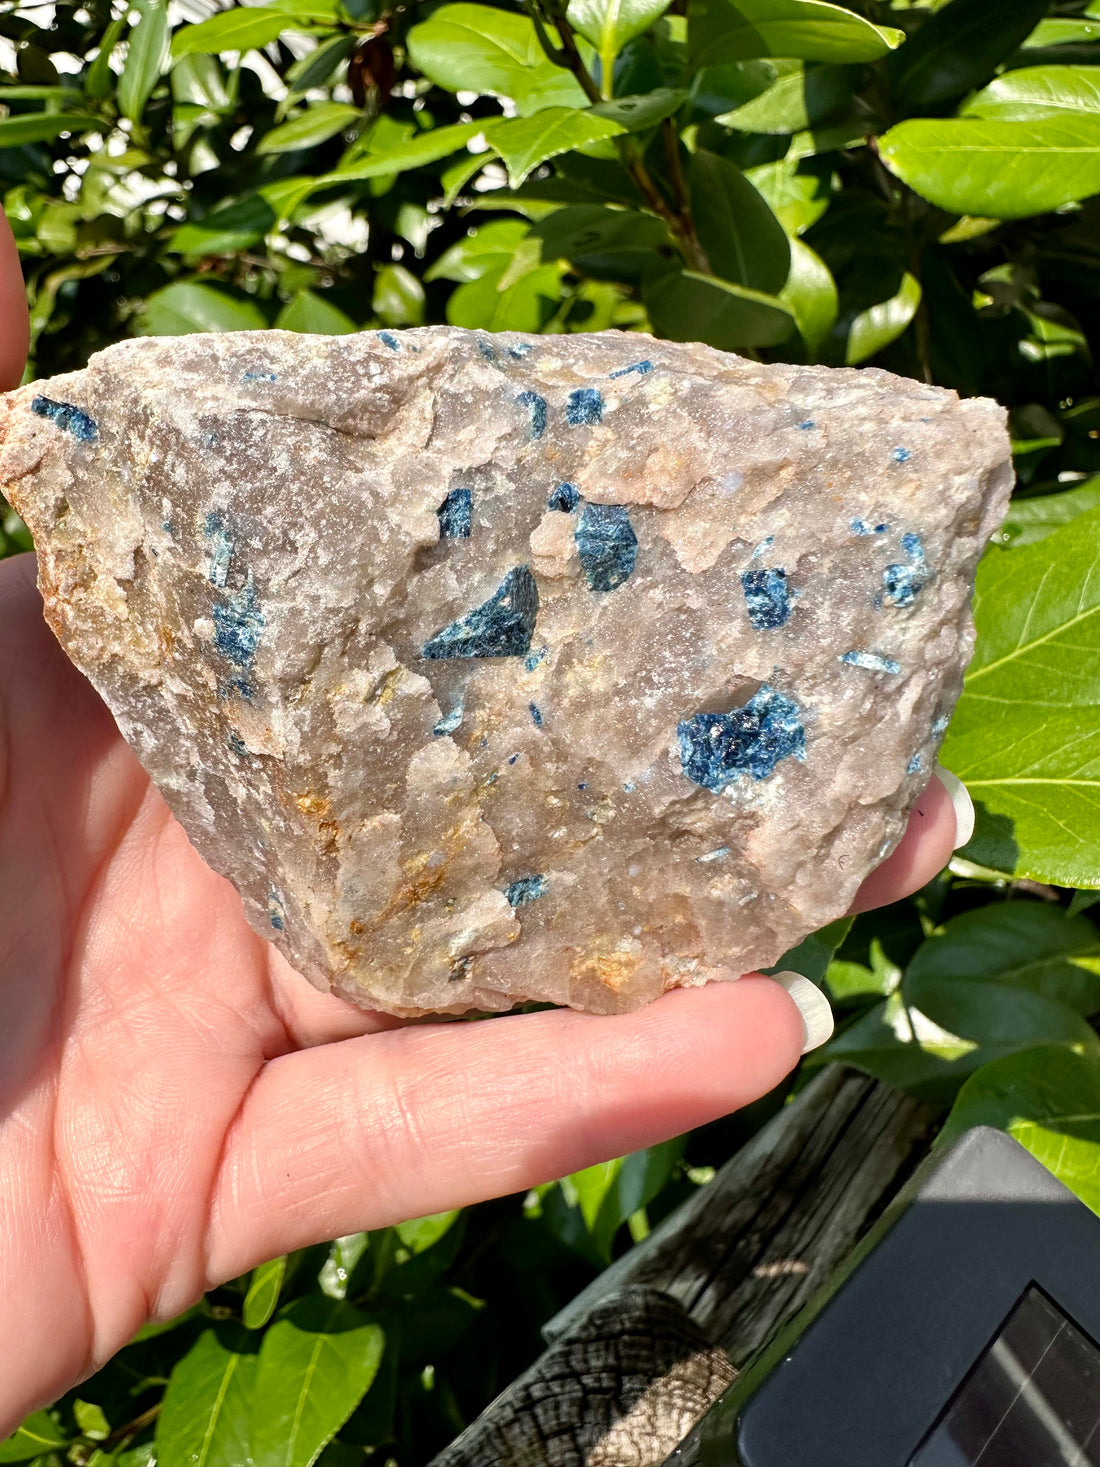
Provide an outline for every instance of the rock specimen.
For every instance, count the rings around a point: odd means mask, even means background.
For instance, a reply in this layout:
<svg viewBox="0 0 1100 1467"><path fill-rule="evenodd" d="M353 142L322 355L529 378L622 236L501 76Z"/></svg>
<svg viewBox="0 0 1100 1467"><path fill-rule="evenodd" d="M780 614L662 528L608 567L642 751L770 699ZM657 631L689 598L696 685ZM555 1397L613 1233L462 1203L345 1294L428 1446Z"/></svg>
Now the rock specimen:
<svg viewBox="0 0 1100 1467"><path fill-rule="evenodd" d="M238 886L250 921L316 985L395 1014L499 1009L533 998L604 1012L636 1008L665 990L768 966L809 931L844 912L863 876L892 849L929 774L973 644L969 600L977 558L1004 511L1011 477L1003 413L994 405L874 371L754 364L709 348L620 333L530 338L431 328L323 339L273 331L128 341L94 356L85 371L22 388L0 404L0 485L35 533L48 617L66 651L96 686L201 854Z"/></svg>

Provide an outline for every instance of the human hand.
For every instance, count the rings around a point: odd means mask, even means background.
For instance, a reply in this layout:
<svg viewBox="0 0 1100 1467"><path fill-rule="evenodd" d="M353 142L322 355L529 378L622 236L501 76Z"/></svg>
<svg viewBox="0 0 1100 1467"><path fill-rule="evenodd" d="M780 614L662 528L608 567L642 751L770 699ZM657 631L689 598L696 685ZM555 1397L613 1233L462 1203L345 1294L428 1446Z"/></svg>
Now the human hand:
<svg viewBox="0 0 1100 1467"><path fill-rule="evenodd" d="M235 890L200 860L90 686L69 663L42 620L31 555L0 563L0 1110L0 1337L9 1343L0 1380L0 1438L27 1412L101 1366L148 1319L176 1315L205 1290L271 1257L313 1242L517 1191L698 1126L762 1096L794 1066L804 1041L803 1016L780 984L762 977L669 994L641 1012L607 1019L557 1010L469 1024L399 1025L314 991L246 922ZM862 905L891 902L923 885L947 861L957 833L951 798L934 779L898 851L865 883ZM18 382L26 341L23 296L15 250L0 214L0 389Z"/></svg>

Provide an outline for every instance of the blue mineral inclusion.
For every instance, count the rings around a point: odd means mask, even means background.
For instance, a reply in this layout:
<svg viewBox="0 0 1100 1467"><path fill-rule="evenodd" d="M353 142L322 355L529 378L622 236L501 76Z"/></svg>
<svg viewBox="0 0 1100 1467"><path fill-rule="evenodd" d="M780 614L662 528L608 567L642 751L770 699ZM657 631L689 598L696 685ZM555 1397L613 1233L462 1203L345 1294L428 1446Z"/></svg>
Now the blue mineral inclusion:
<svg viewBox="0 0 1100 1467"><path fill-rule="evenodd" d="M285 911L282 898L273 886L269 891L268 902L268 914L271 927L278 931L283 931L285 927Z"/></svg>
<svg viewBox="0 0 1100 1467"><path fill-rule="evenodd" d="M728 713L701 713L679 723L677 729L683 773L694 783L720 794L737 776L746 774L759 781L772 774L780 761L788 757L805 758L805 736L799 707L792 699L764 683L747 704Z"/></svg>
<svg viewBox="0 0 1100 1467"><path fill-rule="evenodd" d="M439 632L425 644L421 654L428 659L523 656L529 651L539 605L537 585L527 565L512 568L492 597Z"/></svg>
<svg viewBox="0 0 1100 1467"><path fill-rule="evenodd" d="M515 400L520 405L527 408L530 413L530 435L532 439L539 439L545 431L547 423L547 404L545 399L535 391L527 390L518 394Z"/></svg>
<svg viewBox="0 0 1100 1467"><path fill-rule="evenodd" d="M791 613L790 594L787 586L786 573L783 569L753 569L741 572L741 581L745 597L749 621L754 630L762 631L780 628L788 621Z"/></svg>
<svg viewBox="0 0 1100 1467"><path fill-rule="evenodd" d="M907 765L906 769L906 773L910 775L917 774L921 772L923 765L922 754L918 752L912 756Z"/></svg>
<svg viewBox="0 0 1100 1467"><path fill-rule="evenodd" d="M496 351L491 343L480 337L477 340L478 348L482 356L493 365L499 365L499 359Z"/></svg>
<svg viewBox="0 0 1100 1467"><path fill-rule="evenodd" d="M884 596L896 606L904 608L912 604L928 582L928 568L920 536L910 530L902 536L902 547L909 559L909 564L892 563L883 570Z"/></svg>
<svg viewBox="0 0 1100 1467"><path fill-rule="evenodd" d="M400 345L396 337L390 331L380 330L377 334L380 340L391 350L396 351L400 351Z"/></svg>
<svg viewBox="0 0 1100 1467"><path fill-rule="evenodd" d="M515 908L534 900L544 895L548 889L548 883L544 875L537 874L523 877L509 884L505 890L504 894L510 905Z"/></svg>
<svg viewBox="0 0 1100 1467"><path fill-rule="evenodd" d="M440 528L440 538L469 538L471 533L472 515L472 491L468 488L457 488L449 492L437 511Z"/></svg>
<svg viewBox="0 0 1100 1467"><path fill-rule="evenodd" d="M797 424L798 429L805 431L813 429L816 425L814 419L805 419Z"/></svg>
<svg viewBox="0 0 1100 1467"><path fill-rule="evenodd" d="M254 697L254 688L246 675L238 674L218 684L218 696L222 699L228 698L231 694L235 694L247 701L251 701Z"/></svg>
<svg viewBox="0 0 1100 1467"><path fill-rule="evenodd" d="M934 736L938 737L946 731L949 723L949 717L945 715L941 715L935 719L932 725L932 732Z"/></svg>
<svg viewBox="0 0 1100 1467"><path fill-rule="evenodd" d="M571 512L577 507L581 497L577 487L570 483L562 482L549 494L546 507L550 510Z"/></svg>
<svg viewBox="0 0 1100 1467"><path fill-rule="evenodd" d="M627 580L634 570L637 556L637 538L626 509L621 506L587 503L573 532L581 563L590 590L602 592L612 591Z"/></svg>
<svg viewBox="0 0 1100 1467"><path fill-rule="evenodd" d="M541 728L543 723L543 716L537 704L532 701L529 704L529 711L533 722L536 728Z"/></svg>
<svg viewBox="0 0 1100 1467"><path fill-rule="evenodd" d="M653 370L653 363L646 359L612 371L608 374L610 379L616 379L631 374L645 375Z"/></svg>
<svg viewBox="0 0 1100 1467"><path fill-rule="evenodd" d="M527 356L532 352L533 348L530 343L519 343L508 348L508 353L510 357L517 360L521 360Z"/></svg>
<svg viewBox="0 0 1100 1467"><path fill-rule="evenodd" d="M531 672L544 660L548 653L548 648L545 646L531 652L525 657L524 666L526 671Z"/></svg>
<svg viewBox="0 0 1100 1467"><path fill-rule="evenodd" d="M277 379L277 374L273 372L246 371L242 375L242 380L247 381L262 381L275 382Z"/></svg>
<svg viewBox="0 0 1100 1467"><path fill-rule="evenodd" d="M896 674L900 672L900 665L896 660L881 655L860 650L852 650L842 655L839 659L842 663L870 671Z"/></svg>
<svg viewBox="0 0 1100 1467"><path fill-rule="evenodd" d="M246 668L251 666L266 621L258 606L254 587L250 579L243 587L224 602L216 602L213 607L213 618L215 626L215 646L222 655L237 665Z"/></svg>
<svg viewBox="0 0 1100 1467"><path fill-rule="evenodd" d="M208 576L210 583L221 590L225 587L229 568L234 549L235 539L226 517L219 510L207 513L204 523L204 537L210 542L211 560Z"/></svg>
<svg viewBox="0 0 1100 1467"><path fill-rule="evenodd" d="M456 731L461 724L465 712L463 701L458 701L449 712L438 720L433 727L433 734L437 736L448 735Z"/></svg>
<svg viewBox="0 0 1100 1467"><path fill-rule="evenodd" d="M909 461L912 456L911 452L908 448L899 446L894 448L892 455L895 462L899 464L903 464Z"/></svg>
<svg viewBox="0 0 1100 1467"><path fill-rule="evenodd" d="M98 435L97 425L91 417L74 405L54 400L46 396L38 395L32 399L31 409L36 415L46 418L81 442L94 441Z"/></svg>
<svg viewBox="0 0 1100 1467"><path fill-rule="evenodd" d="M229 747L232 752L240 757L247 757L249 751L243 740L237 732L231 730L228 736L227 741Z"/></svg>
<svg viewBox="0 0 1100 1467"><path fill-rule="evenodd" d="M762 557L774 542L774 535L768 535L761 541L757 544L750 557L750 561Z"/></svg>
<svg viewBox="0 0 1100 1467"><path fill-rule="evenodd" d="M566 405L566 421L569 426L587 426L601 423L603 410L603 401L601 393L595 388L587 387L577 389L570 393Z"/></svg>

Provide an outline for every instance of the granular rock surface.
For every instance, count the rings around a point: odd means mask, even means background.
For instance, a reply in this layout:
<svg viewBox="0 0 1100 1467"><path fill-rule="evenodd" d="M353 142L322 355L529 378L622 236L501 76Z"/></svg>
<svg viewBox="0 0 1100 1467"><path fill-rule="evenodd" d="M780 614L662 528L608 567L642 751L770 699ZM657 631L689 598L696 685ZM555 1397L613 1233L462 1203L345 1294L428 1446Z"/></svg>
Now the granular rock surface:
<svg viewBox="0 0 1100 1467"><path fill-rule="evenodd" d="M665 991L768 966L807 933L844 912L863 877L894 847L928 778L973 645L970 595L977 559L1004 512L1012 475L1002 410L875 370L755 364L709 348L617 333L530 338L435 328L326 338L271 331L128 341L95 355L86 370L22 388L0 402L0 485L35 533L48 618L66 651L94 684L204 859L238 886L249 920L317 986L396 1014L502 1009L533 998L603 1012L633 1009Z"/></svg>

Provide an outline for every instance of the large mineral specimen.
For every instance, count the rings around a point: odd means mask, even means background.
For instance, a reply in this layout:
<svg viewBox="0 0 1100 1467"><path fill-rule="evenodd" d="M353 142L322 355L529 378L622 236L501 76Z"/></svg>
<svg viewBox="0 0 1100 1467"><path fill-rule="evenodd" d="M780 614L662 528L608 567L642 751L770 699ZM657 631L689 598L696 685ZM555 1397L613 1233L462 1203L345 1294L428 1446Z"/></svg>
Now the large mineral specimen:
<svg viewBox="0 0 1100 1467"><path fill-rule="evenodd" d="M1003 413L994 405L877 372L752 363L708 348L616 333L536 338L432 328L330 339L271 332L128 341L95 355L86 370L19 389L0 405L0 485L35 533L48 616L64 648L97 688L203 857L238 886L249 918L314 984L393 1014L501 1009L534 998L604 1012L635 1008L664 991L768 966L809 931L844 912L864 875L892 849L930 773L973 643L969 602L976 560L1004 511L1011 480Z"/></svg>

